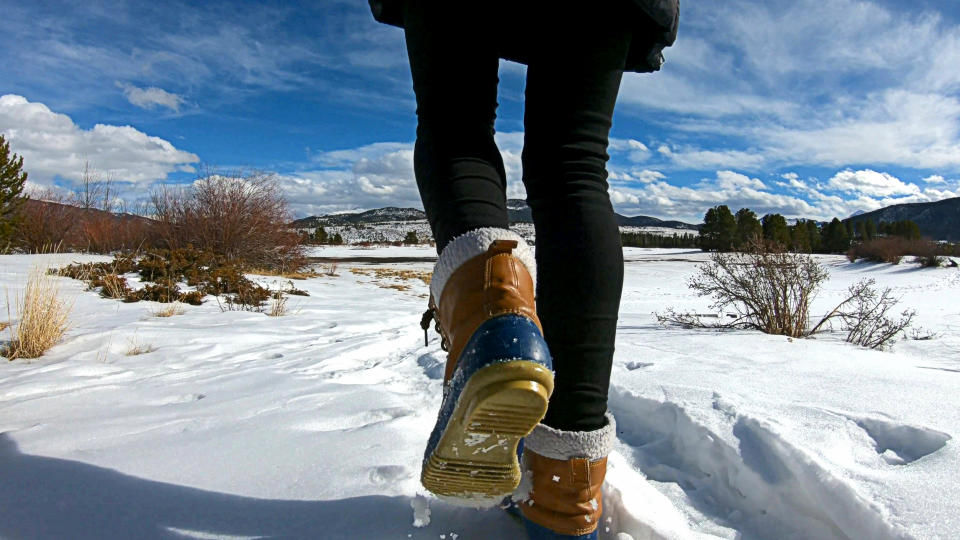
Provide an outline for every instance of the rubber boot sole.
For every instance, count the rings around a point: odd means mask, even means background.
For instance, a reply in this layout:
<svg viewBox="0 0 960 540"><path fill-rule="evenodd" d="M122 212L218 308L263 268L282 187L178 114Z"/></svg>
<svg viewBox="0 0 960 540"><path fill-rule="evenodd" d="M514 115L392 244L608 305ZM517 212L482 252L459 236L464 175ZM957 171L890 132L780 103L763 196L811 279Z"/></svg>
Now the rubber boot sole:
<svg viewBox="0 0 960 540"><path fill-rule="evenodd" d="M438 495L482 502L497 502L517 487L521 475L517 455L517 445L544 417L553 387L553 373L542 364L525 360L514 360L487 366L472 375L462 391L451 418L439 442L424 464L420 482L430 491Z"/></svg>

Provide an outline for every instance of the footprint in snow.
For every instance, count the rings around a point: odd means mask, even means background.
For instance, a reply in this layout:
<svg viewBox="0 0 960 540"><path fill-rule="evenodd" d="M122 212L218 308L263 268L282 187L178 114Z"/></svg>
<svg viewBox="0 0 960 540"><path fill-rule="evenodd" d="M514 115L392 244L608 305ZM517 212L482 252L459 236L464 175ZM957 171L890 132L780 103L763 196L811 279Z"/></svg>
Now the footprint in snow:
<svg viewBox="0 0 960 540"><path fill-rule="evenodd" d="M848 417L858 425L874 441L875 449L884 461L892 465L906 465L942 449L951 438L948 434L928 428L903 424L876 418L862 418Z"/></svg>

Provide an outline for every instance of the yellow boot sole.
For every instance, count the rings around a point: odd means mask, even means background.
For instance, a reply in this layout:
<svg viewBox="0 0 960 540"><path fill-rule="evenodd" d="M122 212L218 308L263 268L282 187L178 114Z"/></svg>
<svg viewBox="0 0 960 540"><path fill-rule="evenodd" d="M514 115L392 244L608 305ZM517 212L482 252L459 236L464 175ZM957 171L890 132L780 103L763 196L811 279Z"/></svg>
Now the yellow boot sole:
<svg viewBox="0 0 960 540"><path fill-rule="evenodd" d="M518 360L488 366L476 372L465 385L440 441L424 464L421 477L422 485L434 494L477 502L497 502L516 488L520 480L520 470L517 458L517 448L521 439L530 433L545 415L550 395L553 389L553 373L541 364L532 361Z"/></svg>

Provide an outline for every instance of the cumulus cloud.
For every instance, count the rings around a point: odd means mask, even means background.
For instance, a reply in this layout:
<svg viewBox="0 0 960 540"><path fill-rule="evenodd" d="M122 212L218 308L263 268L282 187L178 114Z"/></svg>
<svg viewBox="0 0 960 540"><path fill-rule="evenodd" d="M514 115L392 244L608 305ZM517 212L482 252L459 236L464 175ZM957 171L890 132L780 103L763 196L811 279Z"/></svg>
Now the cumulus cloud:
<svg viewBox="0 0 960 540"><path fill-rule="evenodd" d="M88 130L81 129L66 115L54 112L42 103L32 102L21 96L9 94L0 96L0 129L10 142L12 149L24 158L24 166L33 180L47 185L57 177L70 180L80 180L86 161L104 176L116 181L143 184L166 179L167 175L176 171L194 172L193 164L200 162L197 155L176 148L166 140L146 134L132 127L98 124Z"/></svg>
<svg viewBox="0 0 960 540"><path fill-rule="evenodd" d="M153 109L157 107L164 107L174 112L178 113L181 105L186 101L180 96L157 87L140 88L130 84L118 83L118 86L123 89L123 94L131 104L144 109Z"/></svg>
<svg viewBox="0 0 960 540"><path fill-rule="evenodd" d="M898 195L914 195L920 193L920 189L914 184L906 184L899 179L887 173L879 172L868 169L853 171L849 169L836 173L828 182L829 187L844 192L861 194L876 197L886 197Z"/></svg>
<svg viewBox="0 0 960 540"><path fill-rule="evenodd" d="M942 184L947 183L943 176L939 175L931 175L923 178L922 177L922 181L929 184Z"/></svg>

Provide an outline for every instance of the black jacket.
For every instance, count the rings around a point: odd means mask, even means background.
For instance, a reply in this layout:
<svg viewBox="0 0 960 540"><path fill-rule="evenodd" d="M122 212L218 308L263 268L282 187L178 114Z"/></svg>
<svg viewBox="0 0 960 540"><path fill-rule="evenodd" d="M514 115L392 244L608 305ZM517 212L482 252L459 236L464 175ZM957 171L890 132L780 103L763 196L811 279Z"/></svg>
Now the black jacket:
<svg viewBox="0 0 960 540"><path fill-rule="evenodd" d="M624 70L638 72L649 72L659 70L664 61L662 50L674 43L677 35L679 12L679 0L622 0L635 6L636 20L634 33ZM403 28L403 0L368 0L374 17L377 21ZM526 63L522 50L508 50L501 55L507 59Z"/></svg>

